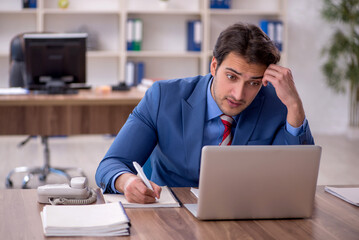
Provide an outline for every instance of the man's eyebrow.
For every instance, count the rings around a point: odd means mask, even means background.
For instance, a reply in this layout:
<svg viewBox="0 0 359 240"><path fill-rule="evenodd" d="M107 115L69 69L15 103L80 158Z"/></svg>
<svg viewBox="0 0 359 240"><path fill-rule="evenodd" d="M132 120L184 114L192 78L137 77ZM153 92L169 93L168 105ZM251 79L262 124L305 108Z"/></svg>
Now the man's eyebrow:
<svg viewBox="0 0 359 240"><path fill-rule="evenodd" d="M256 80L262 79L264 76L253 76L255 77L251 77L251 79Z"/></svg>
<svg viewBox="0 0 359 240"><path fill-rule="evenodd" d="M226 69L235 73L236 74L241 76L243 74L239 72L232 68L228 67L226 67ZM252 76L254 77L250 77L250 79L254 80L258 80L263 78L265 76Z"/></svg>
<svg viewBox="0 0 359 240"><path fill-rule="evenodd" d="M226 69L231 71L237 74L237 75L241 75L243 74L237 71L232 68L228 67L226 67Z"/></svg>

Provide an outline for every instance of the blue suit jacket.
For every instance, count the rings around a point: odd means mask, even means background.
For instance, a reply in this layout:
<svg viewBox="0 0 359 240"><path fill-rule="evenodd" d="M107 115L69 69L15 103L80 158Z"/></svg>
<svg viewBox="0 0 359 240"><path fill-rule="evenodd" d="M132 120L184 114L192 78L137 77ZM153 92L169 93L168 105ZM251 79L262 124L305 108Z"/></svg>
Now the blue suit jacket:
<svg viewBox="0 0 359 240"><path fill-rule="evenodd" d="M172 187L198 186L203 133L206 110L206 98L207 88L211 78L210 74L203 76L199 76L192 78L158 81L147 91L145 96L131 114L98 167L96 174L96 183L107 192L112 192L110 187L113 176L120 172L136 172L131 162L136 161L142 166L151 155L152 174L151 180L160 185L166 185ZM241 114L233 136L232 145L269 145L273 144L282 145L314 144L308 124L300 136L293 136L285 130L287 109L278 98L273 87L269 85L262 88L251 104Z"/></svg>

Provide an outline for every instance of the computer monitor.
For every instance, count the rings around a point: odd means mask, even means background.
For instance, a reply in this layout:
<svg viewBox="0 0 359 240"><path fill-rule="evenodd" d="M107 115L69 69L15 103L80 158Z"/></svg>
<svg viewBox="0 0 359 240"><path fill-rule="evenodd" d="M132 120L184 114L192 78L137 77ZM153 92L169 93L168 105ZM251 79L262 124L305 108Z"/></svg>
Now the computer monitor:
<svg viewBox="0 0 359 240"><path fill-rule="evenodd" d="M25 48L26 80L28 88L31 90L39 90L43 92L52 94L61 93L72 93L70 86L72 84L86 84L86 45L87 33L37 33L35 34L24 34Z"/></svg>

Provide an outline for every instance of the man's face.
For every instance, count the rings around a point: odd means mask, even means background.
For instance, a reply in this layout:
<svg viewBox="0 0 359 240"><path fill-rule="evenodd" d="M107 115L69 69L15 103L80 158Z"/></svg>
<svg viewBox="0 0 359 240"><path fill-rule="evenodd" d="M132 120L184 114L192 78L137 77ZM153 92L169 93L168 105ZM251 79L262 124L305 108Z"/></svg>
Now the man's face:
<svg viewBox="0 0 359 240"><path fill-rule="evenodd" d="M213 57L211 64L211 73L213 77L213 82L211 88L211 93L215 101L222 112L227 115L234 116L240 113L249 106L258 93L262 85L262 78L267 67L265 65L255 64L248 64L244 58L234 53L230 53L225 58L217 70L217 60Z"/></svg>

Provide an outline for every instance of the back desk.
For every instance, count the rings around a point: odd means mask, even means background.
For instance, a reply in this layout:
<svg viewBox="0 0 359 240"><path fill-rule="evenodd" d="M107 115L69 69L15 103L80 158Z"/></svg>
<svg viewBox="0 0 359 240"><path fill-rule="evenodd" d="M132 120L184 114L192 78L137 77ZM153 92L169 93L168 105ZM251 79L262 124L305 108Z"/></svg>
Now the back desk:
<svg viewBox="0 0 359 240"><path fill-rule="evenodd" d="M132 110L137 105L144 95L144 93L134 88L129 91L114 92L107 94L99 94L90 90L81 90L78 94L72 95L36 95L32 94L26 95L4 95L0 96L0 135L41 135L45 136L58 135L98 134L116 134L124 124Z"/></svg>

